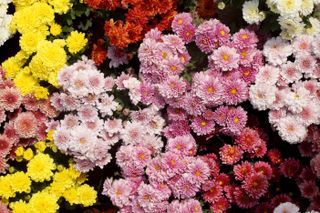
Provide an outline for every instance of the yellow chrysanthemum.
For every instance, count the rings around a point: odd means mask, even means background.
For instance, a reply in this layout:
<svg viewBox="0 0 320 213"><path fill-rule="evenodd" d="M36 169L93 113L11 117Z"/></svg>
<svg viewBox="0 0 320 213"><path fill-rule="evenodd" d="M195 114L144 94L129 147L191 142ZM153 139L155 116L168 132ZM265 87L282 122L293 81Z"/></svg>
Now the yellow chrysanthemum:
<svg viewBox="0 0 320 213"><path fill-rule="evenodd" d="M71 5L70 0L48 0L48 3L52 5L54 9L55 12L59 14L63 14L67 12L71 8L72 4Z"/></svg>
<svg viewBox="0 0 320 213"><path fill-rule="evenodd" d="M11 181L9 176L7 175L8 176L4 176L0 177L0 197L8 199L8 198L16 196L15 195L15 193L11 186Z"/></svg>
<svg viewBox="0 0 320 213"><path fill-rule="evenodd" d="M16 192L30 192L31 188L31 181L27 174L26 174L23 172L15 172L17 173L12 174L10 178L11 180L11 185L12 189Z"/></svg>
<svg viewBox="0 0 320 213"><path fill-rule="evenodd" d="M2 67L5 71L6 77L12 79L16 76L20 69L20 67L14 57L11 57L7 59L7 60L2 63Z"/></svg>
<svg viewBox="0 0 320 213"><path fill-rule="evenodd" d="M33 157L34 156L33 152L31 148L28 148L28 149L24 151L23 156L24 159L28 161L30 161Z"/></svg>
<svg viewBox="0 0 320 213"><path fill-rule="evenodd" d="M34 144L35 148L41 152L45 151L46 147L47 147L45 142L43 141L39 141Z"/></svg>
<svg viewBox="0 0 320 213"><path fill-rule="evenodd" d="M30 212L30 208L28 204L24 201L23 200L19 200L19 201L11 203L10 204L10 208L11 208L13 213L25 213Z"/></svg>
<svg viewBox="0 0 320 213"><path fill-rule="evenodd" d="M17 74L17 75L14 79L14 83L21 93L23 95L29 94L33 92L37 83L36 79L35 79L30 75L26 74L22 72L21 72Z"/></svg>
<svg viewBox="0 0 320 213"><path fill-rule="evenodd" d="M67 57L65 52L64 49L55 43L48 41L44 40L46 41L41 41L38 46L38 51L35 57L39 57L39 59L43 64L45 66L52 69L54 71L60 70L66 63L66 59Z"/></svg>
<svg viewBox="0 0 320 213"><path fill-rule="evenodd" d="M78 53L87 43L88 41L89 40L85 38L85 34L77 31L73 31L68 37L66 40L68 49L70 53L74 54Z"/></svg>
<svg viewBox="0 0 320 213"><path fill-rule="evenodd" d="M41 182L46 180L50 180L53 174L53 172L51 172L55 169L55 165L53 160L48 154L38 153L27 165L27 173L30 177L30 178L36 182Z"/></svg>
<svg viewBox="0 0 320 213"><path fill-rule="evenodd" d="M61 26L59 24L53 23L50 27L50 33L54 36L55 36L59 35L62 31Z"/></svg>
<svg viewBox="0 0 320 213"><path fill-rule="evenodd" d="M15 153L17 157L22 156L23 156L24 150L25 149L21 146L19 146L15 151Z"/></svg>
<svg viewBox="0 0 320 213"><path fill-rule="evenodd" d="M82 185L77 188L79 200L79 204L81 204L85 206L89 206L93 205L96 201L97 196L97 192L94 189L94 188L86 184L85 184L83 185Z"/></svg>
<svg viewBox="0 0 320 213"><path fill-rule="evenodd" d="M43 192L39 192L33 195L30 200L29 203L30 209L32 213L43 213L44 211L47 213L55 213L59 209L59 205L57 203L57 197L44 191Z"/></svg>
<svg viewBox="0 0 320 213"><path fill-rule="evenodd" d="M49 95L49 92L47 88L39 86L40 87L36 87L34 91L34 96L37 97L35 98L39 100L42 99L47 99Z"/></svg>
<svg viewBox="0 0 320 213"><path fill-rule="evenodd" d="M77 191L74 187L72 188L71 188L67 190L63 193L63 196L66 200L67 201L72 205L74 204L78 204L78 196Z"/></svg>
<svg viewBox="0 0 320 213"><path fill-rule="evenodd" d="M37 50L37 46L39 42L45 39L46 35L44 35L40 32L39 31L35 32L28 32L24 34L20 37L20 41L19 42L21 49L25 51L29 54L30 54L36 51Z"/></svg>

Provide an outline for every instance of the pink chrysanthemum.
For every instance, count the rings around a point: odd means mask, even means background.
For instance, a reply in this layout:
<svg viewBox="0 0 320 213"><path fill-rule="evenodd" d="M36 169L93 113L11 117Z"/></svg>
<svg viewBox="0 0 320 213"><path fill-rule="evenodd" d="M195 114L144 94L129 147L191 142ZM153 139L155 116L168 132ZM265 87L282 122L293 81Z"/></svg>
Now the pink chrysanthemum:
<svg viewBox="0 0 320 213"><path fill-rule="evenodd" d="M299 35L294 41L292 45L293 45L293 50L295 54L306 54L311 53L313 40L313 37L309 35Z"/></svg>
<svg viewBox="0 0 320 213"><path fill-rule="evenodd" d="M230 184L230 176L224 173L219 173L221 174L217 175L215 179L218 184L222 187L224 188L225 187Z"/></svg>
<svg viewBox="0 0 320 213"><path fill-rule="evenodd" d="M155 182L162 182L167 181L170 177L167 173L163 162L161 157L156 157L151 160L147 166L146 170L146 174L147 174L150 181Z"/></svg>
<svg viewBox="0 0 320 213"><path fill-rule="evenodd" d="M244 101L248 99L248 88L246 83L242 80L239 79L234 81L229 80L225 82L224 83L224 98L226 103L231 105L235 105Z"/></svg>
<svg viewBox="0 0 320 213"><path fill-rule="evenodd" d="M235 178L238 180L244 180L247 176L252 174L253 170L253 168L250 162L246 161L245 161L240 164L236 165L233 167L233 171L235 175Z"/></svg>
<svg viewBox="0 0 320 213"><path fill-rule="evenodd" d="M123 129L121 129L121 138L124 142L126 144L137 144L142 141L143 141L143 137L144 137L146 133L144 130L144 128L140 123L136 122L127 122Z"/></svg>
<svg viewBox="0 0 320 213"><path fill-rule="evenodd" d="M184 43L180 37L176 35L172 34L168 34L170 35L163 35L161 39L162 39L163 44L170 48L171 50L175 50L179 52L182 52L186 50L184 44ZM165 59L169 59L172 57L169 57ZM175 57L174 55L173 57Z"/></svg>
<svg viewBox="0 0 320 213"><path fill-rule="evenodd" d="M280 71L279 69L273 66L267 65L265 65L259 69L259 71L256 76L256 82L257 84L262 83L267 83L273 85L275 85L278 80Z"/></svg>
<svg viewBox="0 0 320 213"><path fill-rule="evenodd" d="M250 66L256 53L256 49L255 49L251 47L244 47L246 48L241 48L237 49L237 51L240 57L239 62L239 64L247 66Z"/></svg>
<svg viewBox="0 0 320 213"><path fill-rule="evenodd" d="M210 171L208 166L205 162L200 159L197 159L189 164L188 163L187 169L187 173L191 174L190 175L190 181L193 183L197 183L197 184L201 183L201 184L205 182L209 177Z"/></svg>
<svg viewBox="0 0 320 213"><path fill-rule="evenodd" d="M131 183L130 182L130 181L124 179L120 179L114 181L110 189L106 192L105 192L110 198L113 203L114 204L121 208L122 207L129 205L130 205L131 200L130 197L133 193L133 188Z"/></svg>
<svg viewBox="0 0 320 213"><path fill-rule="evenodd" d="M203 82L197 87L195 92L197 96L201 98L204 102L214 106L222 103L223 87L218 78L211 78L207 80L206 80Z"/></svg>
<svg viewBox="0 0 320 213"><path fill-rule="evenodd" d="M298 68L304 73L312 73L313 71L316 67L317 62L315 58L312 55L308 54L303 54L305 55L300 55L296 57L296 63Z"/></svg>
<svg viewBox="0 0 320 213"><path fill-rule="evenodd" d="M227 117L229 112L229 107L225 106L220 106L214 111L214 115L213 120L218 124L221 126L225 126L227 121Z"/></svg>
<svg viewBox="0 0 320 213"><path fill-rule="evenodd" d="M217 200L223 196L223 189L216 181L210 180L203 184L202 189L204 192L202 194L203 199L207 202L212 203L216 202Z"/></svg>
<svg viewBox="0 0 320 213"><path fill-rule="evenodd" d="M219 43L216 37L215 30L216 26L219 22L219 21L215 19L211 19L211 20L203 22L196 30L196 37L195 41L200 50L206 53L210 53L211 52L219 46Z"/></svg>
<svg viewBox="0 0 320 213"><path fill-rule="evenodd" d="M235 143L241 148L245 151L251 153L249 152L254 152L256 148L260 142L260 138L258 132L255 130L248 128L244 128L246 129L243 129L240 135L236 138Z"/></svg>
<svg viewBox="0 0 320 213"><path fill-rule="evenodd" d="M188 93L183 96L183 107L186 111L189 114L195 116L200 115L205 109L205 107L200 98L190 93Z"/></svg>
<svg viewBox="0 0 320 213"><path fill-rule="evenodd" d="M235 188L234 193L233 192L235 201L236 205L243 209L248 209L253 207L257 204L257 200L251 197L242 189L238 187L239 188Z"/></svg>
<svg viewBox="0 0 320 213"><path fill-rule="evenodd" d="M280 165L280 170L281 172L285 177L292 178L296 177L299 173L301 168L301 165L299 161L295 159L291 158L287 159Z"/></svg>
<svg viewBox="0 0 320 213"><path fill-rule="evenodd" d="M171 26L174 32L176 32L180 30L183 26L187 24L191 24L193 19L192 18L190 13L187 13L183 12L185 13L180 13L175 16L172 22Z"/></svg>
<svg viewBox="0 0 320 213"><path fill-rule="evenodd" d="M38 126L37 120L33 113L29 112L23 112L19 114L18 114L17 118L16 118L14 123L14 127L16 131L21 138L31 138L37 136Z"/></svg>
<svg viewBox="0 0 320 213"><path fill-rule="evenodd" d="M239 161L242 157L243 152L242 151L239 147L235 146L232 146L228 144L225 144L225 145L221 147L219 152L220 156L220 158L223 164L227 164L230 165L234 164Z"/></svg>
<svg viewBox="0 0 320 213"><path fill-rule="evenodd" d="M164 72L168 74L166 75L178 75L183 71L184 67L179 58L177 57L170 57L169 59L164 62L163 61Z"/></svg>
<svg viewBox="0 0 320 213"><path fill-rule="evenodd" d="M196 29L194 25L192 24L186 24L184 25L176 32L183 41L184 42L187 44L191 42L195 39L195 35Z"/></svg>
<svg viewBox="0 0 320 213"><path fill-rule="evenodd" d="M163 165L164 169L168 175L172 177L173 175L180 174L184 168L185 164L184 166L182 162L180 156L176 154L168 152L169 153L165 153L162 157Z"/></svg>
<svg viewBox="0 0 320 213"><path fill-rule="evenodd" d="M3 135L0 135L0 158L5 158L9 153L13 145L12 141L10 139Z"/></svg>
<svg viewBox="0 0 320 213"><path fill-rule="evenodd" d="M85 105L81 107L78 111L78 113L80 120L87 121L93 121L98 115L98 111L96 109L89 105Z"/></svg>
<svg viewBox="0 0 320 213"><path fill-rule="evenodd" d="M191 127L194 132L198 135L206 135L214 131L215 129L215 125L214 121L207 120L201 116L197 116L192 120Z"/></svg>
<svg viewBox="0 0 320 213"><path fill-rule="evenodd" d="M249 66L240 66L239 69L238 69L241 75L242 80L244 80L247 84L250 83L251 83L255 81L255 78L257 71L258 70L253 67Z"/></svg>
<svg viewBox="0 0 320 213"><path fill-rule="evenodd" d="M168 138L172 138L174 137L183 135L191 133L190 132L190 127L188 121L189 120L178 120L176 121L171 123L166 127L164 128L163 133L164 131L164 136Z"/></svg>
<svg viewBox="0 0 320 213"><path fill-rule="evenodd" d="M254 32L252 32L248 30L244 29L240 29L240 31L234 34L233 37L233 42L236 46L241 48L245 47L249 47L251 46L253 47L257 45L258 39Z"/></svg>
<svg viewBox="0 0 320 213"><path fill-rule="evenodd" d="M128 62L128 57L124 50L118 48L113 46L109 46L107 54L108 58L111 60L109 64L110 69L111 68L114 67L116 68L123 64L127 64Z"/></svg>
<svg viewBox="0 0 320 213"><path fill-rule="evenodd" d="M196 143L192 135L188 134L187 135L179 136L178 136L174 138L169 138L168 141L166 148L167 151L182 155L188 156L196 154L195 152L196 150Z"/></svg>
<svg viewBox="0 0 320 213"><path fill-rule="evenodd" d="M280 74L283 80L287 83L293 83L293 82L298 80L302 77L302 73L297 69L295 64L289 61L287 63L282 65Z"/></svg>
<svg viewBox="0 0 320 213"><path fill-rule="evenodd" d="M0 89L0 108L2 108L8 111L12 112L19 107L22 101L22 99L18 90L12 87L10 88Z"/></svg>
<svg viewBox="0 0 320 213"><path fill-rule="evenodd" d="M162 96L166 98L176 98L181 96L186 90L187 85L185 81L177 76L170 76L170 77L160 84L158 86L159 91Z"/></svg>
<svg viewBox="0 0 320 213"><path fill-rule="evenodd" d="M179 108L170 107L170 106L167 108L168 120L172 121L183 120L185 120L187 118L187 114L186 113L183 109Z"/></svg>
<svg viewBox="0 0 320 213"><path fill-rule="evenodd" d="M300 191L303 197L311 199L314 198L319 195L319 189L315 181L305 181L299 184Z"/></svg>
<svg viewBox="0 0 320 213"><path fill-rule="evenodd" d="M7 117L6 114L5 110L4 109L0 109L0 124L5 121Z"/></svg>
<svg viewBox="0 0 320 213"><path fill-rule="evenodd" d="M105 120L104 127L106 131L107 132L111 134L114 134L119 132L122 128L122 120L118 119L108 119L106 122Z"/></svg>
<svg viewBox="0 0 320 213"><path fill-rule="evenodd" d="M286 202L290 202L292 201L290 197L286 194L279 194L275 196L271 199L271 205L275 207L276 207L280 204Z"/></svg>
<svg viewBox="0 0 320 213"><path fill-rule="evenodd" d="M224 46L222 46L215 50L214 50L213 54L209 56L209 60L211 60L211 63L215 65L215 66L223 71L229 71L233 69L235 69L239 67L239 61L240 57L235 48Z"/></svg>
<svg viewBox="0 0 320 213"><path fill-rule="evenodd" d="M245 110L241 107L236 107L238 108L230 108L228 113L227 116L227 129L226 129L229 133L229 131L234 134L239 134L245 126L247 121L247 114Z"/></svg>
<svg viewBox="0 0 320 213"><path fill-rule="evenodd" d="M267 191L269 184L267 179L265 176L258 174L251 174L245 178L242 186L248 195L256 199L257 199L264 195Z"/></svg>
<svg viewBox="0 0 320 213"><path fill-rule="evenodd" d="M190 199L185 201L184 201L182 210L178 213L188 212L189 213L201 213L202 211L201 203L198 200L194 199Z"/></svg>
<svg viewBox="0 0 320 213"><path fill-rule="evenodd" d="M229 27L221 23L218 23L215 28L215 34L217 38L218 42L219 40L219 45L223 45L228 43L230 38L230 31Z"/></svg>
<svg viewBox="0 0 320 213"><path fill-rule="evenodd" d="M182 199L190 198L194 197L199 190L199 184L195 183L192 182L188 176L183 176L177 175L169 181L169 186L170 186L173 193L174 197Z"/></svg>

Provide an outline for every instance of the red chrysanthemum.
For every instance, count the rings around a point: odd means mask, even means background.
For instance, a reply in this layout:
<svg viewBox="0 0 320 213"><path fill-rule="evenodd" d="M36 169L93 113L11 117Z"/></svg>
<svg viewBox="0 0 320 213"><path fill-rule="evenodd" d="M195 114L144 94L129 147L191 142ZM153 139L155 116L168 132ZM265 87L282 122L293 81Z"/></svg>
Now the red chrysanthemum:
<svg viewBox="0 0 320 213"><path fill-rule="evenodd" d="M203 199L207 202L211 203L215 202L220 198L222 198L223 194L223 189L216 181L210 180L203 184L202 189L204 191L202 195Z"/></svg>
<svg viewBox="0 0 320 213"><path fill-rule="evenodd" d="M211 211L215 213L221 213L226 212L226 210L230 208L230 204L226 198L225 197L222 197L218 198L216 202L212 203L210 206Z"/></svg>
<svg viewBox="0 0 320 213"><path fill-rule="evenodd" d="M315 181L305 181L300 184L299 185L300 191L303 197L311 199L319 195L319 189Z"/></svg>
<svg viewBox="0 0 320 213"><path fill-rule="evenodd" d="M29 112L23 112L19 114L18 115L14 122L14 128L19 136L22 138L31 138L36 136L38 129L38 125L37 120L33 113Z"/></svg>
<svg viewBox="0 0 320 213"><path fill-rule="evenodd" d="M296 177L300 172L301 165L299 161L295 159L291 158L287 159L280 165L280 170L281 172L285 177L292 178Z"/></svg>
<svg viewBox="0 0 320 213"><path fill-rule="evenodd" d="M234 146L227 144L225 144L225 145L221 147L219 152L220 156L220 158L223 164L226 164L231 165L239 161L242 157L243 152L238 146Z"/></svg>
<svg viewBox="0 0 320 213"><path fill-rule="evenodd" d="M236 139L235 141L237 145L245 151L250 153L254 152L261 141L261 140L257 131L250 128L245 128L242 132Z"/></svg>
<svg viewBox="0 0 320 213"><path fill-rule="evenodd" d="M281 155L280 151L277 149L272 149L268 151L267 155L268 157L271 162L271 163L276 164L280 164L282 162Z"/></svg>
<svg viewBox="0 0 320 213"><path fill-rule="evenodd" d="M244 181L242 186L246 193L253 198L257 199L264 195L267 191L268 186L269 184L267 179L265 176L258 174L253 174L251 175L246 177Z"/></svg>
<svg viewBox="0 0 320 213"><path fill-rule="evenodd" d="M273 209L275 208L272 208L272 205L268 203L261 203L263 204L259 204L255 209L254 212L257 213L273 213Z"/></svg>
<svg viewBox="0 0 320 213"><path fill-rule="evenodd" d="M11 87L11 88L0 89L0 108L2 108L8 111L12 112L16 109L19 108L21 103L22 99L19 92L16 88Z"/></svg>
<svg viewBox="0 0 320 213"><path fill-rule="evenodd" d="M249 196L244 190L239 187L235 189L234 194L235 203L236 203L238 207L245 209L248 209L253 207L257 204L257 200Z"/></svg>
<svg viewBox="0 0 320 213"><path fill-rule="evenodd" d="M218 184L222 187L224 188L226 186L230 183L230 179L229 175L228 175L224 173L220 173L216 178L217 179L215 179Z"/></svg>
<svg viewBox="0 0 320 213"><path fill-rule="evenodd" d="M264 176L269 180L272 178L272 170L271 166L268 163L260 161L254 164L254 170L255 172Z"/></svg>
<svg viewBox="0 0 320 213"><path fill-rule="evenodd" d="M246 161L240 164L236 165L233 167L233 171L235 175L235 178L238 180L244 180L246 176L251 175L253 170L253 168L250 162Z"/></svg>

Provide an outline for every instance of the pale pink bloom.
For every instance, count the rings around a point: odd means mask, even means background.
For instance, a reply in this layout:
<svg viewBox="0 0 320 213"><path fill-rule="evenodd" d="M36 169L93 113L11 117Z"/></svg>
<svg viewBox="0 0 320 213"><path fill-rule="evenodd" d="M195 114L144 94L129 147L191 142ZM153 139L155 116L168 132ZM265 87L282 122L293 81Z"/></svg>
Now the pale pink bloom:
<svg viewBox="0 0 320 213"><path fill-rule="evenodd" d="M98 117L98 111L93 107L89 105L83 105L78 111L78 113L80 120L85 121L92 121Z"/></svg>
<svg viewBox="0 0 320 213"><path fill-rule="evenodd" d="M113 114L113 110L114 112L117 108L119 104L115 101L114 102L114 97L113 95L109 96L108 94L104 94L100 96L100 100L97 104L97 107L102 115L103 116L109 115L110 117Z"/></svg>
<svg viewBox="0 0 320 213"><path fill-rule="evenodd" d="M249 95L251 104L256 108L260 110L266 110L266 109L271 107L272 103L276 100L276 95L277 87L274 86L269 84L264 83L262 84L256 84L251 86L250 88Z"/></svg>
<svg viewBox="0 0 320 213"><path fill-rule="evenodd" d="M158 85L158 88L161 95L166 98L176 98L181 96L186 90L187 85L185 81L177 76L169 76L165 81Z"/></svg>
<svg viewBox="0 0 320 213"><path fill-rule="evenodd" d="M122 128L120 134L120 136L122 140L123 140L125 144L137 144L143 141L146 133L144 130L144 126L137 122L127 122L124 126L123 130Z"/></svg>
<svg viewBox="0 0 320 213"><path fill-rule="evenodd" d="M130 205L131 201L131 197L134 192L133 190L132 183L129 181L125 179L120 179L114 181L110 189L103 193L109 196L114 205L115 205L121 208L127 205Z"/></svg>
<svg viewBox="0 0 320 213"><path fill-rule="evenodd" d="M122 120L120 119L110 119L106 120L104 124L104 128L108 133L113 134L118 133L122 128Z"/></svg>
<svg viewBox="0 0 320 213"><path fill-rule="evenodd" d="M311 53L312 49L313 37L309 35L299 35L294 41L292 45L293 46L293 50L295 54L307 54Z"/></svg>
<svg viewBox="0 0 320 213"><path fill-rule="evenodd" d="M287 63L282 65L280 75L284 81L288 84L288 83L292 83L299 80L301 77L302 79L302 72L301 71L297 69L295 64L289 61Z"/></svg>
<svg viewBox="0 0 320 213"><path fill-rule="evenodd" d="M282 203L279 205L274 209L274 213L281 213L285 212L292 213L299 213L299 207L294 204L290 202L284 202L286 203Z"/></svg>
<svg viewBox="0 0 320 213"><path fill-rule="evenodd" d="M215 50L214 50L213 54L209 56L209 60L212 60L212 62L215 66L223 71L229 71L233 69L235 69L239 67L239 63L240 57L235 48L224 46L222 46Z"/></svg>
<svg viewBox="0 0 320 213"><path fill-rule="evenodd" d="M128 62L128 57L124 50L113 46L109 46L108 48L107 55L110 60L109 65L110 68L116 68L120 66L120 65L127 64Z"/></svg>
<svg viewBox="0 0 320 213"><path fill-rule="evenodd" d="M275 37L277 38L272 38L269 40L264 44L263 53L266 58L268 62L275 66L278 65L280 65L286 62L288 57L291 55L292 55L292 50L293 52L291 45L279 37Z"/></svg>
<svg viewBox="0 0 320 213"><path fill-rule="evenodd" d="M104 80L104 89L107 91L112 91L113 88L115 84L115 81L113 77L106 77Z"/></svg>
<svg viewBox="0 0 320 213"><path fill-rule="evenodd" d="M306 73L308 74L313 73L313 72L316 67L317 62L315 58L312 55L308 54L301 54L296 57L296 63L298 68L302 73Z"/></svg>
<svg viewBox="0 0 320 213"><path fill-rule="evenodd" d="M282 138L282 139L287 141L292 144L299 143L303 141L306 136L307 132L306 127L298 121L295 117L291 116L286 116L288 117L284 117L279 120L279 124L277 127L279 134Z"/></svg>
<svg viewBox="0 0 320 213"><path fill-rule="evenodd" d="M17 117L14 121L14 128L15 130L21 138L29 138L36 137L38 130L38 122L36 118L33 113L29 112L21 112L23 113L19 113Z"/></svg>
<svg viewBox="0 0 320 213"><path fill-rule="evenodd" d="M258 72L256 76L256 84L261 84L265 83L268 84L275 85L278 80L280 71L279 70L279 69L273 66L268 65L264 65L266 66L261 67Z"/></svg>
<svg viewBox="0 0 320 213"><path fill-rule="evenodd" d="M7 87L3 89L0 89L0 108L4 109L8 111L12 112L16 109L20 107L22 100L22 98L19 92L16 88L13 87L9 88Z"/></svg>
<svg viewBox="0 0 320 213"><path fill-rule="evenodd" d="M104 91L105 83L105 81L103 73L102 73L95 69L96 70L87 70L88 80L88 87L91 93L98 95Z"/></svg>

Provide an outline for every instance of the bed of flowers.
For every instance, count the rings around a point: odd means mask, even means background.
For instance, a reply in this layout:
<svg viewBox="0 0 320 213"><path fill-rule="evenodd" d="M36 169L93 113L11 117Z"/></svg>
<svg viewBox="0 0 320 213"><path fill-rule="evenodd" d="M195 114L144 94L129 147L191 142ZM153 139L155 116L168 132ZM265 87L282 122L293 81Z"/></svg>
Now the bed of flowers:
<svg viewBox="0 0 320 213"><path fill-rule="evenodd" d="M53 213L57 212L126 213L221 213L225 212L280 213L320 213L320 1L316 0L108 0L0 0L0 213Z"/></svg>

